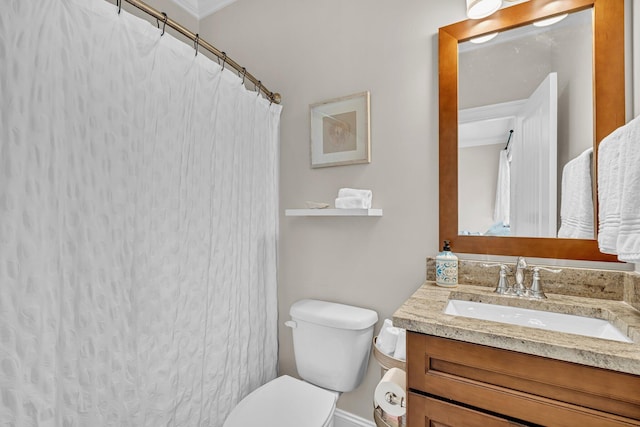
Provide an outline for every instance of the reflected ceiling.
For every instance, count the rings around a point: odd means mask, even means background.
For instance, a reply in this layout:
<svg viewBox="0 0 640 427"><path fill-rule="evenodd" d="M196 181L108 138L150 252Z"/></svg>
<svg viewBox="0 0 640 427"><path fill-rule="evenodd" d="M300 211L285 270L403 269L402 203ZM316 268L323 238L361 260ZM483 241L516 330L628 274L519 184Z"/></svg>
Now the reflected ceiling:
<svg viewBox="0 0 640 427"><path fill-rule="evenodd" d="M170 0L198 19L202 19L211 14L236 1L234 0Z"/></svg>

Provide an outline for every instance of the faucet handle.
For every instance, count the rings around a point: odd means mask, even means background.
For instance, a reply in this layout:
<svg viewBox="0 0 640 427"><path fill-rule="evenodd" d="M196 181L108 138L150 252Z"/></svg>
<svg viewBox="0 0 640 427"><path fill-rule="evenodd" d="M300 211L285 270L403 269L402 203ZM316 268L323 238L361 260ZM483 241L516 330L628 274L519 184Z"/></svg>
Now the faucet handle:
<svg viewBox="0 0 640 427"><path fill-rule="evenodd" d="M509 294L511 291L511 287L508 282L507 273L510 273L512 270L506 264L496 263L486 263L481 266L486 268L493 267L500 267L499 279L494 292L500 294Z"/></svg>
<svg viewBox="0 0 640 427"><path fill-rule="evenodd" d="M563 270L557 269L553 269L542 267L534 266L536 267L532 267L533 274L531 287L527 291L527 295L533 298L540 299L545 299L547 298L542 289L542 284L540 276L540 270L547 271L553 273L558 273Z"/></svg>
<svg viewBox="0 0 640 427"><path fill-rule="evenodd" d="M559 269L553 269L545 267L544 267L535 266L531 268L535 271L543 270L546 271L553 273L559 273L563 270Z"/></svg>
<svg viewBox="0 0 640 427"><path fill-rule="evenodd" d="M484 263L480 265L485 268L496 267L500 267L502 271L502 269L504 269L508 272L510 273L512 271L510 267L507 265L503 263Z"/></svg>
<svg viewBox="0 0 640 427"><path fill-rule="evenodd" d="M486 268L500 266L503 264L497 263L485 263L481 264L482 267Z"/></svg>

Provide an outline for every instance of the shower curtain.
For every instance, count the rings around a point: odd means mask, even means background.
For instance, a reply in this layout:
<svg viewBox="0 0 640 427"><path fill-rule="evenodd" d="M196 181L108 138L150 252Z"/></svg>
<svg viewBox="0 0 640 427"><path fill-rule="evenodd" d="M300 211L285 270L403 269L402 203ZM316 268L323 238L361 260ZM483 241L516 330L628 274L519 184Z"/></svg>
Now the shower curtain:
<svg viewBox="0 0 640 427"><path fill-rule="evenodd" d="M6 0L0 18L0 424L4 426L220 426L228 413L243 396L276 375L277 343L276 258L277 219L277 170L280 107L245 89L237 75L160 30L102 0Z"/></svg>

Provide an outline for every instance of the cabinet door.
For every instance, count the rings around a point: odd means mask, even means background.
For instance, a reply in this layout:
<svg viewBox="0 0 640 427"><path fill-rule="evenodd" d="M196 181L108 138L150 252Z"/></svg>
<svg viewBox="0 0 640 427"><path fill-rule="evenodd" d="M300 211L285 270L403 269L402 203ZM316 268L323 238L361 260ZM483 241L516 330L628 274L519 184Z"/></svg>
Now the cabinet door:
<svg viewBox="0 0 640 427"><path fill-rule="evenodd" d="M407 333L407 385L409 389L449 401L454 401L473 408L538 425L558 427L589 427L640 426L640 376L611 371L454 340L414 333Z"/></svg>
<svg viewBox="0 0 640 427"><path fill-rule="evenodd" d="M410 392L407 406L409 411L408 418L408 425L418 427L505 427L526 426L526 424L521 424L460 406Z"/></svg>

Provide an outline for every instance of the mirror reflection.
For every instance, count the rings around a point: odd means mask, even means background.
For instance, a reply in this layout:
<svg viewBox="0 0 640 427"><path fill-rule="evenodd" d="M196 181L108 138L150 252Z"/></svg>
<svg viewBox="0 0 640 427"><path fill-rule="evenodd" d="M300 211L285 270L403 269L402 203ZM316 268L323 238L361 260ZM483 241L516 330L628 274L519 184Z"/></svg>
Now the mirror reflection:
<svg viewBox="0 0 640 427"><path fill-rule="evenodd" d="M594 238L594 210L592 180L594 139L592 9L571 14L557 24L541 27L530 25L502 32L485 43L478 44L468 41L459 44L458 185L458 229L460 235L536 237Z"/></svg>

